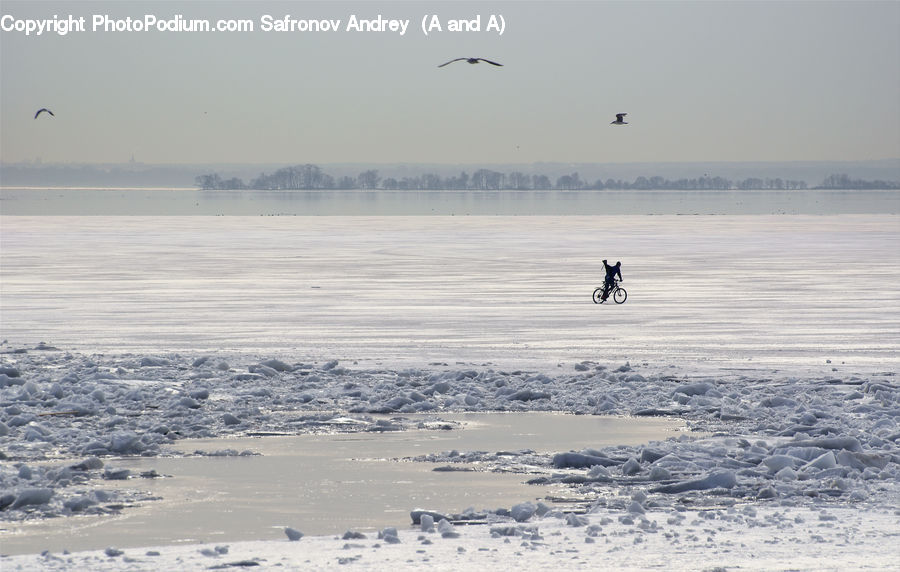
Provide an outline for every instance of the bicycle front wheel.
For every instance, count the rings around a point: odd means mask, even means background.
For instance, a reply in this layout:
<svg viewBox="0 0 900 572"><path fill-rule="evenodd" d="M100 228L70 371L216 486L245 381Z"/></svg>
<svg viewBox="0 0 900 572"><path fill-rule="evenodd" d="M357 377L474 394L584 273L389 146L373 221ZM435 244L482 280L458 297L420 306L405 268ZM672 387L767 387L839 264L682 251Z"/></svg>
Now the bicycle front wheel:
<svg viewBox="0 0 900 572"><path fill-rule="evenodd" d="M598 304L601 303L602 299L603 288L598 287L594 290L592 298L594 303Z"/></svg>
<svg viewBox="0 0 900 572"><path fill-rule="evenodd" d="M627 291L623 288L617 288L613 294L613 298L616 304L620 304L624 303L627 298Z"/></svg>

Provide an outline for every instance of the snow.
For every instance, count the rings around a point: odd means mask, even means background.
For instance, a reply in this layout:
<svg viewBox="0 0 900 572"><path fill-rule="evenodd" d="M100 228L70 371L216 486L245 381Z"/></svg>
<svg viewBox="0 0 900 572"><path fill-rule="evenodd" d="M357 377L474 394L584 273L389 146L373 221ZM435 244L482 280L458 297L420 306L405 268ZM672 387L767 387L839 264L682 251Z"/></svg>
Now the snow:
<svg viewBox="0 0 900 572"><path fill-rule="evenodd" d="M92 292L74 267L46 269L49 285L68 277L75 315L61 325L40 325L67 300L45 306L59 290L28 292L26 276L11 277L10 262L27 275L39 265L32 250L46 247L35 218L3 226L3 339L0 352L0 553L22 524L85 517L114 517L138 503L159 502L140 482L160 477L121 468L122 457L174 455L183 439L331 432L389 433L442 426L448 413L554 411L581 414L682 418L691 431L653 442L539 451L452 450L411 453L406 462L520 474L538 491L562 486L569 502L522 502L445 514L426 506L410 506L408 527L351 528L336 536L304 533L304 522L281 522L269 540L212 542L5 555L0 565L5 570L192 570L259 566L292 569L459 569L572 567L791 570L893 569L900 556L900 395L898 342L899 226L895 216L700 218L684 229L669 221L637 221L615 230L636 245L634 259L648 262L645 279L636 271L626 305L605 307L591 305L589 283L576 295L548 299L566 280L553 278L567 250L609 219L566 217L567 229L556 228L554 216L535 220L536 230L503 239L514 221L466 221L459 227L478 239L444 245L450 227L442 219L424 229L414 220L361 222L372 244L337 244L327 238L336 221L306 221L307 255L321 261L329 247L340 263L308 279L332 288L351 285L336 269L360 261L359 284L373 284L349 310L316 313L315 304L338 304L325 287L308 293L305 347L298 349L283 326L298 315L259 317L243 293L230 323L209 322L205 312L228 299L229 289L212 292L213 301L178 301L150 278L145 301L129 302L116 273L107 274L112 297L129 308L109 315L79 307ZM132 273L121 260L139 249L164 252L167 244L196 236L184 220L114 222L157 231L146 243L124 241L118 274ZM232 263L248 273L235 279L241 289L259 281L263 297L280 309L288 297L276 247L271 282L248 254ZM411 235L438 253L446 268L401 262L388 287L371 280L386 268L364 258L373 252L407 259ZM845 286L821 279L822 268L828 261L871 270L855 296L843 296ZM122 238L122 229L76 220L59 232L77 242L95 230ZM697 250L707 263L699 278L683 278L667 259L691 260ZM744 299L761 287L744 287L750 276L764 283L765 311ZM443 311L425 303L419 278L445 298ZM195 274L178 280L189 298L208 285ZM146 301L161 296L181 314L151 320L164 306ZM197 453L214 457L254 454L224 447ZM145 257L140 272L176 261ZM483 282L503 267L511 283ZM228 340L223 350L211 350L200 339ZM583 255L565 266L569 271L596 257ZM263 226L280 237L286 226L268 221ZM784 287L777 290L769 273L774 263ZM673 308L669 283L684 294ZM30 340L33 327L56 336ZM511 290L523 296L513 304L502 301ZM58 257L74 252L60 239ZM215 250L201 243L196 253L211 255ZM509 286L534 275L527 288ZM490 257L475 244L493 244ZM222 262L216 256L190 267ZM470 328L479 314L483 328ZM471 269L475 253L483 265ZM111 486L121 479L136 486Z"/></svg>
<svg viewBox="0 0 900 572"><path fill-rule="evenodd" d="M461 362L509 369L553 370L559 364L601 359L638 364L645 361L732 367L776 367L849 363L888 364L896 353L897 315L884 311L897 306L898 223L895 215L799 216L665 216L597 217L7 217L15 223L2 224L2 294L3 338L32 348L41 343L84 353L133 353L151 361L166 358L159 352L181 352L231 363L227 352L259 354L262 361L306 362L339 360L344 368L355 363L398 370ZM624 305L594 306L589 296L602 277L602 257L621 259L629 299Z"/></svg>
<svg viewBox="0 0 900 572"><path fill-rule="evenodd" d="M534 522L452 527L458 537L435 531L384 529L377 534L304 537L296 542L281 540L123 550L113 547L89 553L35 555L4 560L4 569L47 569L138 570L159 569L206 570L216 567L231 569L249 567L318 570L341 569L361 570L412 569L457 570L461 568L480 570L501 567L534 571L555 566L579 569L597 565L624 570L643 570L654 568L703 570L741 568L751 570L810 570L891 569L896 552L883 544L891 539L883 533L896 522L896 515L875 508L866 518L853 510L765 509L748 511L732 507L698 512L633 514L619 520L591 514L581 516L589 525L551 512ZM868 553L848 549L848 545L867 544ZM878 536L878 544L865 537Z"/></svg>
<svg viewBox="0 0 900 572"><path fill-rule="evenodd" d="M115 466L118 454L161 455L182 438L238 435L251 431L276 433L367 430L370 426L403 430L420 426L418 411L443 412L473 408L453 395L480 394L477 411L521 410L523 406L588 414L621 414L675 408L696 432L642 445L511 455L507 452L445 451L409 459L449 466L478 462L504 471L535 470L534 486L565 484L581 503L567 509L527 502L457 515L430 513L426 507L410 507L409 530L386 529L351 540L304 536L301 527L284 527L285 538L304 544L299 553L271 541L229 543L225 552L215 546L160 546L145 550L127 549L115 556L94 551L72 554L17 555L3 558L4 569L63 569L74 566L107 569L179 566L194 570L243 560L325 568L342 560L359 569L375 569L383 565L412 567L411 562L449 568L460 561L483 567L514 557L521 568L536 569L561 558L576 564L598 558L626 569L659 565L674 551L687 569L696 564L768 568L791 556L793 569L847 568L861 563L886 569L899 552L886 540L896 535L900 501L900 389L893 372L850 373L839 379L826 365L819 375L800 379L788 374L760 384L756 370L710 376L675 373L672 368L583 362L555 375L491 370L362 370L332 362L286 364L259 389L236 378L264 360L250 359L226 370L217 367L221 360L171 354L149 366L144 356L86 355L70 352L31 351L4 354L7 369L29 382L4 388L2 414L10 433L2 438L6 460L0 470L2 517L8 524L40 518L109 514L109 506L152 501L138 490L107 490L108 479L141 478ZM526 402L501 389L539 384L548 397ZM144 381L137 400L132 381L150 366L163 384ZM615 407L598 411L598 395L616 394ZM387 409L394 413L389 424L370 417ZM827 560L822 544L843 546ZM396 394L418 396L394 408ZM312 401L297 397L300 389L315 393ZM643 545L640 558L628 551L635 543ZM722 411L741 411L723 421ZM874 558L862 554L879 548ZM224 421L231 414L239 423Z"/></svg>

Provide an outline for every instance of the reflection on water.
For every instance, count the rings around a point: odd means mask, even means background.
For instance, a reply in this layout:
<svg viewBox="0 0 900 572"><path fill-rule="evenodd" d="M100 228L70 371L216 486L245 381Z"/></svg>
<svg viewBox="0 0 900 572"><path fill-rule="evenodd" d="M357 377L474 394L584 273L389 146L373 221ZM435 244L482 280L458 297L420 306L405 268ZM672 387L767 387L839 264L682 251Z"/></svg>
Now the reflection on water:
<svg viewBox="0 0 900 572"><path fill-rule="evenodd" d="M719 214L900 214L900 191L856 190L728 191L361 191L210 191L175 189L28 189L0 188L0 215L132 215L155 216L182 215L297 215L301 216L360 215L380 216L467 215L520 215Z"/></svg>
<svg viewBox="0 0 900 572"><path fill-rule="evenodd" d="M343 534L346 530L376 530L387 526L410 527L409 511L421 508L456 514L470 507L480 510L508 507L523 501L541 499L554 491L524 483L535 475L468 471L434 471L435 464L407 460L420 455L450 451L516 452L526 449L549 453L618 444L633 445L669 438L684 425L668 419L635 419L543 413L442 415L442 419L463 422L464 430L430 430L377 434L368 433L187 441L177 443L181 451L253 450L262 456L166 458L133 458L107 461L107 466L127 467L135 474L153 469L171 478L107 481L94 486L137 488L164 499L126 509L117 517L72 517L9 526L11 534L4 533L2 553L11 554L88 550L116 546L120 548L199 542L222 542L264 539L284 539L283 528L289 525L309 535Z"/></svg>

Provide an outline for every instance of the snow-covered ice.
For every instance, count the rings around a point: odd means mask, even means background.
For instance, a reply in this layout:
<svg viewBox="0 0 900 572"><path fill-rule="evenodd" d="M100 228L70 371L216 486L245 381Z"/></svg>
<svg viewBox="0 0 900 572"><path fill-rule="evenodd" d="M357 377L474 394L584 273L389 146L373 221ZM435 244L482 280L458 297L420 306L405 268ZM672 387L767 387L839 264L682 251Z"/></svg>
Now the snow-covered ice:
<svg viewBox="0 0 900 572"><path fill-rule="evenodd" d="M420 427L422 417L466 411L557 411L590 415L667 416L684 420L693 432L643 444L540 451L447 450L413 455L405 460L449 469L477 464L485 470L521 473L536 489L564 486L567 503L528 501L443 514L411 505L409 525L320 537L303 533L303 522L285 523L266 540L14 555L0 559L3 569L200 569L254 566L296 569L377 569L597 566L626 569L893 569L900 557L900 397L898 341L900 337L900 226L895 215L825 217L655 217L417 218L307 219L223 220L200 218L70 220L53 232L39 217L5 217L2 228L3 338L0 377L0 518L8 530L33 519L114 516L134 504L158 502L139 487L115 488L109 482L157 478L121 472L117 458L168 454L180 440L266 433L288 434L323 431L396 431ZM621 258L630 300L621 306L596 306L589 301L602 257ZM237 449L205 454L241 455Z"/></svg>
<svg viewBox="0 0 900 572"><path fill-rule="evenodd" d="M11 342L34 346L43 341L68 350L92 352L249 352L301 361L326 360L395 367L461 362L490 363L506 368L553 368L559 363L594 359L727 364L731 366L821 364L828 358L838 365L848 357L874 365L895 357L896 344L889 334L900 331L897 315L886 310L897 307L897 215L849 215L843 216L393 217L6 217L2 228L3 334ZM611 309L591 303L591 292L602 280L602 259L621 260L629 301Z"/></svg>
<svg viewBox="0 0 900 572"><path fill-rule="evenodd" d="M506 507L477 507L476 511L433 519L437 534L423 533L419 525L379 539L374 533L353 541L298 538L304 549L296 552L274 543L235 543L223 555L212 547L157 547L158 557L133 549L112 557L100 552L10 557L3 566L62 568L73 566L107 569L166 566L179 558L188 569L250 559L326 567L341 560L371 570L397 558L452 568L464 552L445 562L446 542L464 549L475 566L519 556L522 567L538 567L561 557L576 563L596 558L638 568L664 562L668 551L691 556L683 563L767 568L780 566L790 554L792 569L829 567L822 555L842 545L831 557L839 568L880 562L860 553L881 545L885 560L897 551L885 543L898 532L900 486L900 389L892 372L849 372L837 376L826 367L821 375L802 379L769 371L765 380L756 372L691 376L668 367L580 362L553 375L495 370L359 370L339 364L294 364L277 374L248 384L244 374L264 360L252 360L221 370L217 360L178 356L93 356L57 351L32 351L5 355L4 421L3 516L8 525L30 518L114 514L130 503L152 501L133 488L125 499L105 481L139 475L114 476L115 459L123 454L160 455L179 439L265 432L320 431L336 410L347 414L334 425L352 431L371 422L373 414L393 410L392 430L419 426L418 412L548 410L589 414L678 415L705 436L684 435L642 445L514 455L498 451L444 451L411 458L441 466L477 463L502 471L522 471L536 487L565 483L579 502L564 511L525 503ZM536 386L548 397L524 401L515 394ZM300 523L285 532L285 543L302 531ZM478 406L466 405L464 395L480 394ZM388 551L387 544L410 545L416 548ZM226 424L225 414L234 415L240 423ZM642 545L640 558L630 552L635 544ZM305 543L320 547L311 555ZM462 526L470 519L486 524Z"/></svg>

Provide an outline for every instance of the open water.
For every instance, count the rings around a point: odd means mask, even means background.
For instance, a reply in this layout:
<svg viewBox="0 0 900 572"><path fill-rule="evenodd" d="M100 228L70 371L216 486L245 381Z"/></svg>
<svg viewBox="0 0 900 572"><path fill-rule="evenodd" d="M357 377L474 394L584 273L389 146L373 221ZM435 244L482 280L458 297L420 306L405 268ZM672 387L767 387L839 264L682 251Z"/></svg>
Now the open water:
<svg viewBox="0 0 900 572"><path fill-rule="evenodd" d="M251 450L259 456L107 459L108 466L131 469L134 475L154 469L162 478L105 482L106 488L130 488L145 491L159 499L127 507L117 516L81 516L6 524L1 548L4 554L97 550L112 546L122 548L204 542L225 543L240 540L284 540L284 526L294 527L309 535L341 535L348 530L363 531L371 537L387 525L403 529L411 526L410 511L417 508L457 515L470 508L479 511L509 508L524 501L552 503L547 497L569 494L551 487L525 484L536 474L484 472L477 466L457 463L455 471L434 471L445 464L409 461L410 457L448 451L517 451L558 452L612 444L635 445L678 435L684 424L670 419L580 416L543 413L443 414L442 419L459 423L459 430L423 430L393 433L369 433L181 441L175 445L183 451Z"/></svg>

